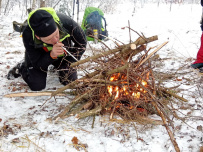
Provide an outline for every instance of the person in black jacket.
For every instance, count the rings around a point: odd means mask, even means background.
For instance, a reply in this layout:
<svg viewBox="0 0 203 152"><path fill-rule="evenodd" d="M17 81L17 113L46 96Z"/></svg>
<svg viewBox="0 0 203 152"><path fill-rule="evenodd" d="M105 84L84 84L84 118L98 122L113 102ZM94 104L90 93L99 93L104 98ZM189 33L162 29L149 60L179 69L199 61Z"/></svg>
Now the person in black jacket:
<svg viewBox="0 0 203 152"><path fill-rule="evenodd" d="M85 33L77 23L69 17L65 15L60 13L56 13L52 8L40 8L40 9L33 11L29 14L27 27L24 29L22 37L25 48L25 57L23 62L19 63L8 72L7 78L9 79L16 78L21 76L28 85L32 91L39 91L45 88L46 84L47 72L49 65L53 65L57 70L59 75L59 79L62 84L65 85L77 79L77 73L76 69L70 68L70 64L75 61L80 59L82 55L85 51L87 43ZM76 59L71 56L65 52L64 48L66 48Z"/></svg>

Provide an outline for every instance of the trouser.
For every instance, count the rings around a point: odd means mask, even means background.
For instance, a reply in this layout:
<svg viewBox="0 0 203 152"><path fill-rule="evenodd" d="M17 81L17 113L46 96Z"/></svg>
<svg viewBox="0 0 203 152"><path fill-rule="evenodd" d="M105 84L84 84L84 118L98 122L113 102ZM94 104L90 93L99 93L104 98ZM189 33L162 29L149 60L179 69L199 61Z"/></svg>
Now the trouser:
<svg viewBox="0 0 203 152"><path fill-rule="evenodd" d="M196 61L192 64L203 63L203 34L202 32L201 41L200 48L197 54Z"/></svg>
<svg viewBox="0 0 203 152"><path fill-rule="evenodd" d="M31 90L35 91L39 91L45 88L46 86L47 71L45 71L31 67L23 67L21 73L24 80L27 83ZM66 85L72 81L76 80L77 78L77 71L75 69L71 68L70 67L70 63L68 63L62 62L59 66L57 62L55 65L54 65L58 72L60 82L64 85Z"/></svg>

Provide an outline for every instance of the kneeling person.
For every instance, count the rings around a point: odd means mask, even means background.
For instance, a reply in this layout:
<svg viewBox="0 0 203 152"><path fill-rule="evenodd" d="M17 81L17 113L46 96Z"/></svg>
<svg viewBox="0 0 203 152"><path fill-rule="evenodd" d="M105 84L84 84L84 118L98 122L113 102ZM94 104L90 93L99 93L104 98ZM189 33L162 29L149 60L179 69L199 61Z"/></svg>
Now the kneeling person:
<svg viewBox="0 0 203 152"><path fill-rule="evenodd" d="M79 61L81 57L85 51L87 42L86 43L86 38L84 33L80 26L73 20L69 17L65 15L60 13L56 13L52 8L41 8L33 11L29 15L28 20L28 24L23 33L23 41L25 48L25 57L23 62L19 63L13 68L9 72L7 78L10 79L13 77L16 78L21 76L28 85L32 91L40 91L46 87L46 82L48 66L52 65L58 70L59 78L60 82L65 85L77 79L77 73L76 69L71 68L70 64L76 60L64 52L63 46Z"/></svg>

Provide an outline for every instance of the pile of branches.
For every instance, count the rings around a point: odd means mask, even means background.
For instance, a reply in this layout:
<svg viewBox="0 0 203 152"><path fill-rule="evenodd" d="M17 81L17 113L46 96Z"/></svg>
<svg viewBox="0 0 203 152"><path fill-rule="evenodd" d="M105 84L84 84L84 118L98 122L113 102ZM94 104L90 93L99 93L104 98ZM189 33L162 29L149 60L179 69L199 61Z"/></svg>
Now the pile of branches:
<svg viewBox="0 0 203 152"><path fill-rule="evenodd" d="M55 91L52 95L53 96L63 92L68 89L73 89L76 91L77 95L54 119L64 118L69 116L76 115L77 118L82 119L91 116L109 114L110 120L117 116L121 117L123 120L134 121L144 124L149 124L164 125L166 128L176 150L179 151L178 146L168 125L172 122L170 119L170 114L177 116L171 109L171 105L170 98L174 97L184 101L184 99L157 84L153 71L152 62L157 57L155 53L168 43L166 42L157 47L147 49L147 44L159 39L156 35L148 38L139 35L139 38L135 41L129 44L124 44L120 45L115 41L116 47L115 49L111 49L103 43L107 50L108 51L102 51L96 55L87 58L71 64L71 67L76 68L76 67L81 68L85 71L86 75L79 79ZM162 121L149 118L148 115L156 114L161 117ZM149 51L153 49L155 49L150 54Z"/></svg>

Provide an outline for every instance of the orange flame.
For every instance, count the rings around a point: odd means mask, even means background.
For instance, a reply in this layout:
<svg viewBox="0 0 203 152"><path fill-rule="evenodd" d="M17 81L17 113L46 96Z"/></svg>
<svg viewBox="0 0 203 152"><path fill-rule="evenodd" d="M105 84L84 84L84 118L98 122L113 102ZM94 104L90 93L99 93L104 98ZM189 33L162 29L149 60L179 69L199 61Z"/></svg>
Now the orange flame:
<svg viewBox="0 0 203 152"><path fill-rule="evenodd" d="M130 95L132 97L136 99L139 99L140 98L142 93L146 93L147 91L143 89L140 85L136 83L136 85L135 83L133 88L131 83L130 87L127 85L123 85L122 87L118 86L108 86L107 88L109 95L114 97L115 100L122 96L126 96ZM127 84L127 78L125 74L117 73L115 74L113 74L109 79L111 82L121 80L123 81L119 82L121 84ZM147 82L143 80L140 80L140 82L143 86L147 86Z"/></svg>

